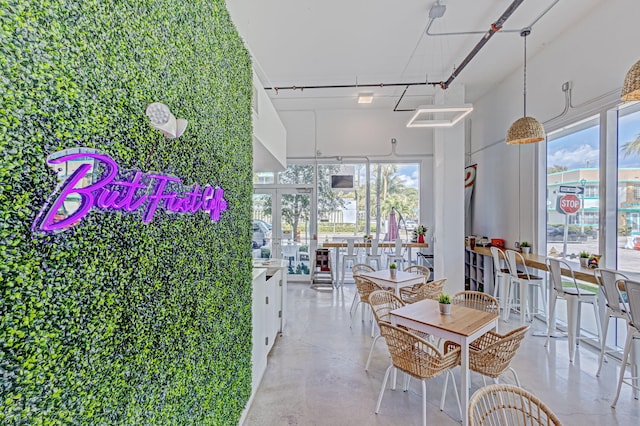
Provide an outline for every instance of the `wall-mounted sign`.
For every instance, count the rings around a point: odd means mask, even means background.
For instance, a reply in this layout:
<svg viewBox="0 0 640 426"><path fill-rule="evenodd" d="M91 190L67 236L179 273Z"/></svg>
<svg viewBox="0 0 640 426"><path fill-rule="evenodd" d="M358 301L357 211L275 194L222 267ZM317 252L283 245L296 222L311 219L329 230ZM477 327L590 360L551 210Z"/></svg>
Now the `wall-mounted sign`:
<svg viewBox="0 0 640 426"><path fill-rule="evenodd" d="M121 173L117 164L110 156L85 148L77 148L58 152L48 157L48 164L55 167L62 184L51 195L37 216L32 226L32 230L46 232L64 229L75 225L93 209L130 212L141 211L143 222L151 222L158 208L171 212L183 214L194 214L200 211L208 212L211 221L218 221L222 212L228 209L222 188L206 185L202 187L197 183L190 187L186 187L179 178L167 175L137 171Z"/></svg>

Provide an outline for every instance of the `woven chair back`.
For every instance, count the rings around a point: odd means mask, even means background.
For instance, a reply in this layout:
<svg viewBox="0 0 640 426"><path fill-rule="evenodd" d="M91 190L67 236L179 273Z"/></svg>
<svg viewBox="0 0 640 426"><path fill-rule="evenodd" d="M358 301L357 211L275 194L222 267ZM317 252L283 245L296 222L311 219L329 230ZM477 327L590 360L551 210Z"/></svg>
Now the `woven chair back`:
<svg viewBox="0 0 640 426"><path fill-rule="evenodd" d="M425 282L428 281L431 275L431 270L427 267L419 265L413 265L406 268L404 272L411 272L421 274L425 276Z"/></svg>
<svg viewBox="0 0 640 426"><path fill-rule="evenodd" d="M502 336L495 333L487 333L472 343L475 348L472 351L469 358L469 365L472 370L479 373L492 378L497 378L509 368L510 364L516 353L530 326L526 325L515 329L508 333Z"/></svg>
<svg viewBox="0 0 640 426"><path fill-rule="evenodd" d="M516 386L503 384L493 384L481 388L473 394L469 402L468 420L470 426L486 426L529 425L559 426L563 424L547 405L530 392Z"/></svg>
<svg viewBox="0 0 640 426"><path fill-rule="evenodd" d="M435 346L423 339L405 330L387 323L383 322L379 324L381 335L385 338L392 360L393 365L400 370L418 378L424 379L431 378L443 373L459 364L460 356L460 347L444 355Z"/></svg>
<svg viewBox="0 0 640 426"><path fill-rule="evenodd" d="M378 290L383 290L383 288L374 282L361 276L355 276L354 278L355 282L359 295L361 301L365 303L369 304L369 296L373 291Z"/></svg>
<svg viewBox="0 0 640 426"><path fill-rule="evenodd" d="M367 264L365 264L359 263L352 266L352 272L354 277L364 272L374 272L375 268Z"/></svg>
<svg viewBox="0 0 640 426"><path fill-rule="evenodd" d="M446 280L446 278L442 278L442 279L430 282L425 283L418 288L415 292L416 296L414 301L417 301L427 299L438 299L439 296L443 291Z"/></svg>
<svg viewBox="0 0 640 426"><path fill-rule="evenodd" d="M403 301L390 291L382 290L375 290L369 296L369 303L376 319L376 323L384 322L391 323L389 313L393 310L397 309L405 305Z"/></svg>
<svg viewBox="0 0 640 426"><path fill-rule="evenodd" d="M499 305L497 299L490 295L485 293L474 291L463 291L455 294L452 300L452 304L460 305L469 308L487 312L496 313L499 311Z"/></svg>

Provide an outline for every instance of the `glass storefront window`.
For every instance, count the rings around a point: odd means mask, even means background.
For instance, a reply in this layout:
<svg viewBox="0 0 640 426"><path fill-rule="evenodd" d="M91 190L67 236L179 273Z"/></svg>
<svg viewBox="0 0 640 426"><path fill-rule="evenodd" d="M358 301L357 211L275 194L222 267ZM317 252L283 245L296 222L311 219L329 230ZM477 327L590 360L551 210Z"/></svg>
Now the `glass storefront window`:
<svg viewBox="0 0 640 426"><path fill-rule="evenodd" d="M618 180L617 223L618 234L617 243L617 268L624 271L640 272L640 105L634 104L620 110L618 122L618 171L617 176Z"/></svg>
<svg viewBox="0 0 640 426"><path fill-rule="evenodd" d="M549 134L547 146L547 253L557 254L577 261L580 252L584 251L594 254L599 252L598 232L599 224L599 122L596 116ZM576 211L561 208L578 199L579 207ZM568 227L567 237L565 242L565 223Z"/></svg>

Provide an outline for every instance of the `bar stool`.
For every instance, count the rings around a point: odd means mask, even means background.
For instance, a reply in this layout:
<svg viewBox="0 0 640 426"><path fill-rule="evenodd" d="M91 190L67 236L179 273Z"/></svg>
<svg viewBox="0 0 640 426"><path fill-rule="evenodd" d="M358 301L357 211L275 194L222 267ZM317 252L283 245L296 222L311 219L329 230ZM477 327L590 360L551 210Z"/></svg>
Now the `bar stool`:
<svg viewBox="0 0 640 426"><path fill-rule="evenodd" d="M617 284L619 280L628 279L625 275L615 270L600 268L594 269L594 275L605 298L606 307L601 347L598 370L595 377L599 377L606 352L606 342L610 317L621 318L627 323L630 321L628 309L625 305L624 297L621 290Z"/></svg>
<svg viewBox="0 0 640 426"><path fill-rule="evenodd" d="M404 258L401 238L397 238L395 241L395 252L387 254L387 267L392 262L399 264L398 267L399 270L402 270L402 265L404 261Z"/></svg>
<svg viewBox="0 0 640 426"><path fill-rule="evenodd" d="M346 263L350 260L354 266L357 263L358 257L357 253L355 251L355 243L354 239L347 239L345 241L347 245L346 249L346 253L342 255L342 274L341 278L340 287L344 285L345 274L346 270Z"/></svg>
<svg viewBox="0 0 640 426"><path fill-rule="evenodd" d="M620 396L621 387L623 383L631 386L633 390L635 399L639 398L638 397L640 377L638 377L636 361L632 361L632 377L625 377L626 366L630 353L633 357L634 347L634 339L640 339L640 282L629 280L618 280L624 287L627 295L628 301L629 320L627 323L627 332L616 394L611 406L614 409Z"/></svg>
<svg viewBox="0 0 640 426"><path fill-rule="evenodd" d="M579 288L572 267L565 261L548 257L545 262L550 273L550 279L553 284L552 291L549 302L547 339L544 346L547 347L552 333L552 327L555 328L555 310L557 299L562 298L567 301L567 320L569 351L570 362L574 362L575 349L580 338L580 321L581 307L582 303L587 303L592 304L596 321L599 343L601 344L602 333L599 315L597 297L596 293L583 289ZM570 273L571 281L563 281L569 285L564 288L562 277L562 268L564 268Z"/></svg>
<svg viewBox="0 0 640 426"><path fill-rule="evenodd" d="M367 260L367 264L371 265L371 261L375 261L378 269L382 268L381 267L381 255L379 251L379 240L375 239L371 239L371 244L370 251L366 254Z"/></svg>
<svg viewBox="0 0 640 426"><path fill-rule="evenodd" d="M500 248L491 246L490 249L492 255L494 270L494 286L493 297L500 301L500 307L504 313L504 311L506 304L506 299L504 295L507 290L504 284L509 281L510 272L506 255Z"/></svg>
<svg viewBox="0 0 640 426"><path fill-rule="evenodd" d="M546 313L546 300L542 284L543 278L530 274L525 262L524 258L520 253L513 250L507 250L506 252L510 274L510 284L507 288L506 297L506 307L503 313L503 320L508 321L514 295L514 288L513 284L516 284L519 291L520 305L520 311L521 325L524 325L526 321L526 313L529 309L528 294L531 287L536 287L540 292L543 305L543 309ZM518 260L524 270L518 271ZM537 308L537 304L534 306Z"/></svg>

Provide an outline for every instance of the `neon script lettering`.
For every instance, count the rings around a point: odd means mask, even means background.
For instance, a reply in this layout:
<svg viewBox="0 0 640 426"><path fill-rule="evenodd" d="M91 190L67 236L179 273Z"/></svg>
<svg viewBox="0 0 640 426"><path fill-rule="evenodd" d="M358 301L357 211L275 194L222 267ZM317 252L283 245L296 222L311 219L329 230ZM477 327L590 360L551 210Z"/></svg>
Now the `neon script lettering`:
<svg viewBox="0 0 640 426"><path fill-rule="evenodd" d="M207 212L213 222L219 221L222 212L227 210L227 202L224 198L224 190L207 185L203 187L197 184L183 192L170 191L176 187L181 187L179 178L158 174L145 174L139 171L132 174L128 180L117 180L119 168L116 162L110 157L104 154L83 152L66 155L47 161L53 165L80 159L91 159L94 164L81 163L51 196L50 200L59 192L53 203L47 202L36 218L32 227L33 231L53 231L74 226L94 208L130 212L143 209L142 220L147 223L152 221L158 208L171 212L186 214L194 214L200 211ZM81 183L93 169L93 174L100 164L106 169L99 178L89 185L81 186ZM76 210L67 215L59 216L59 210L64 210L65 202L72 198L78 206Z"/></svg>

